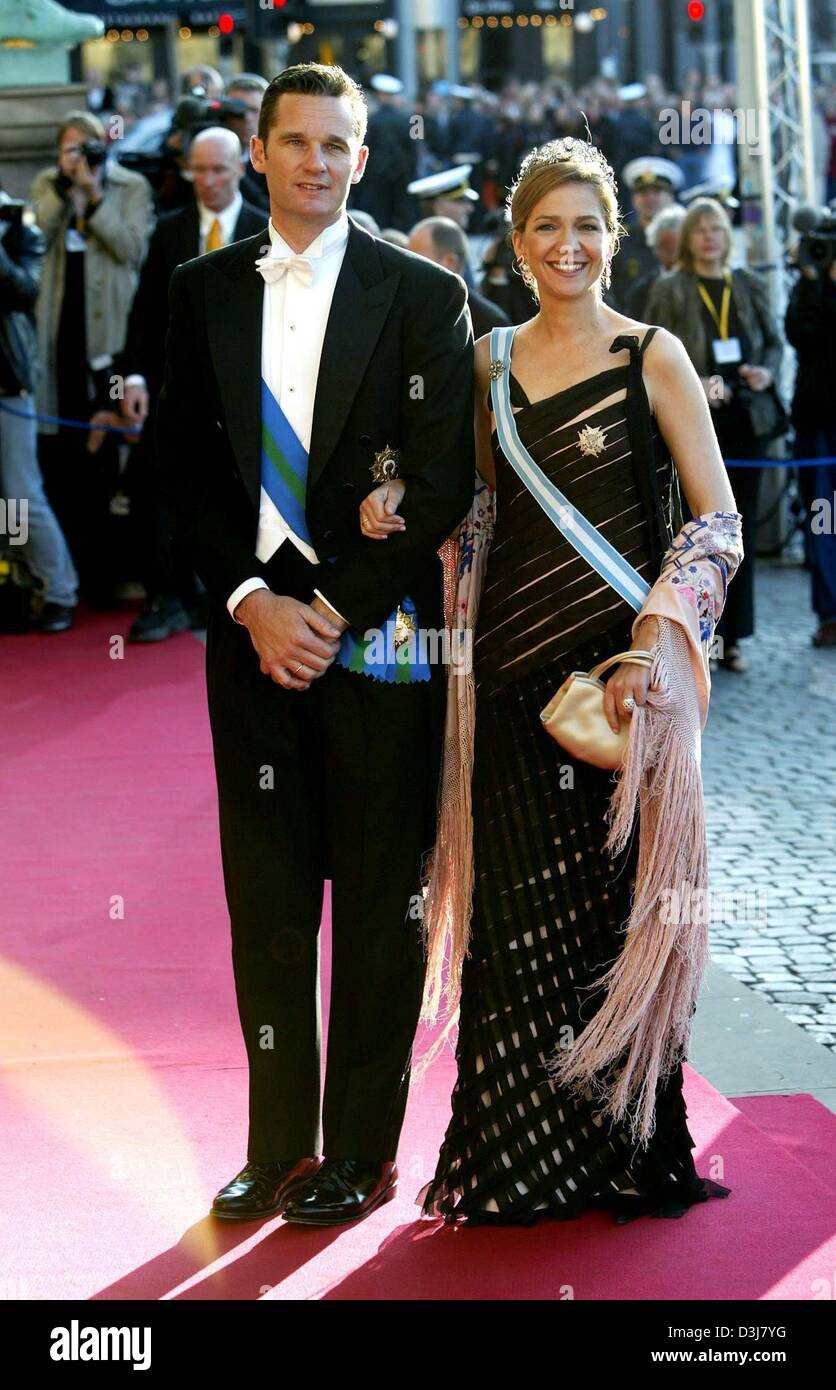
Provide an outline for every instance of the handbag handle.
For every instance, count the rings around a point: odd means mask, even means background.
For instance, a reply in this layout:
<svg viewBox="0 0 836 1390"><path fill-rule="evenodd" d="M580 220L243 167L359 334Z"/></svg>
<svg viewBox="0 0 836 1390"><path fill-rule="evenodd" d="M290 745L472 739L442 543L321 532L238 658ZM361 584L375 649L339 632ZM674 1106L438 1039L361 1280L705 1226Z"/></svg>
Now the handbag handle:
<svg viewBox="0 0 836 1390"><path fill-rule="evenodd" d="M588 673L589 679L600 679L601 674L614 665L628 660L647 668L652 665L653 657L652 653L643 649L637 649L612 655L595 666Z"/></svg>

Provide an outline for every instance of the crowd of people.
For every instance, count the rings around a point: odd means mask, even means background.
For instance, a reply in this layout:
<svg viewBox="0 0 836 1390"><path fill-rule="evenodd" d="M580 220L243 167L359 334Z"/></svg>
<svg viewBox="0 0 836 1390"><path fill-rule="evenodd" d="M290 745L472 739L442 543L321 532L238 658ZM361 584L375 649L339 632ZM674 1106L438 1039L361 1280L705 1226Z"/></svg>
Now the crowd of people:
<svg viewBox="0 0 836 1390"><path fill-rule="evenodd" d="M163 82L145 83L134 66L112 87L88 73L88 109L69 112L57 131L55 163L34 179L29 219L14 205L0 222L0 462L5 496L28 498L29 562L42 587L41 631L58 632L71 626L77 600L105 609L124 580L139 580L147 599L130 632L133 641L155 641L206 622L205 594L174 545L149 423L162 381L170 278L177 264L265 229L270 206L266 180L249 156L267 80L252 72L224 78L203 65L184 74L176 103ZM500 92L438 82L408 110L398 79L380 74L369 83L368 165L349 200L349 213L375 234L450 269L465 279L475 339L497 326L523 323L536 315L537 302L514 260L504 199L528 150L563 135L591 138L612 167L621 192L623 231L605 300L634 319L667 327L682 340L705 386L724 457L739 460L732 479L744 527L744 559L719 631L718 658L733 672L747 669L741 643L754 632L755 533L765 449L794 428L797 458L836 453L836 417L830 391L815 386L833 379L834 263L801 265L783 327L772 318L764 277L740 263L742 240L735 224L737 172L734 141L721 126L734 106L734 91L695 74L673 95L654 77L623 87L599 77L582 90L510 80ZM806 530L818 646L836 644L836 541ZM822 90L816 100L817 159L823 197L836 194L836 97ZM714 138L707 143L661 141L660 111L685 105L713 112ZM807 505L834 494L832 472L824 465L799 470L799 493ZM785 334L798 356L797 384L790 417L779 393Z"/></svg>
<svg viewBox="0 0 836 1390"><path fill-rule="evenodd" d="M399 225L398 207L409 181L446 167L473 161L472 183L481 198L474 222L502 202L528 149L564 135L588 135L604 152L620 185L624 166L639 155L658 154L675 160L688 187L736 178L733 113L737 103L734 85L707 78L696 67L686 74L680 90L671 92L657 75L648 73L643 82L624 85L600 75L576 90L565 81L537 82L509 78L495 93L477 84L435 82L406 108L399 82L381 75L370 79L368 89L375 103L369 138L379 142L378 170L369 169L363 192L380 208L390 196L395 207L374 214L381 225ZM129 63L116 83L108 86L96 70L86 73L89 108L103 118L117 116L113 137L132 149L173 117L176 108L165 80L143 81L139 64ZM813 90L814 146L819 200L836 197L836 88L823 85ZM200 90L211 102L241 98L243 88L210 66L191 68L182 81L183 91ZM675 142L661 113L689 111ZM703 112L711 112L709 141L705 141ZM691 138L700 120L700 138ZM416 210L405 205L407 217Z"/></svg>

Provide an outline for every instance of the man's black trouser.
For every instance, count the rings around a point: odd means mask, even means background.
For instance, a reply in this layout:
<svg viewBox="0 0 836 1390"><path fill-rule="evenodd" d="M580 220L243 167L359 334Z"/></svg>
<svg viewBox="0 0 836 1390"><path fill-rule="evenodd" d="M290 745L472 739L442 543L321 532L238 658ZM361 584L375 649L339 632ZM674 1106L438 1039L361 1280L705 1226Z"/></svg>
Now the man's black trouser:
<svg viewBox="0 0 836 1390"><path fill-rule="evenodd" d="M422 857L433 841L445 667L435 666L431 682L391 685L333 666L305 692L287 691L262 673L248 631L213 605L207 635L207 683L219 797L223 871L231 921L233 966L239 1014L250 1065L248 1159L263 1162L315 1154L378 1160L394 1159L407 1101L412 1048L424 980L419 888ZM320 1018L318 980L318 935L325 878L332 880L332 982L320 1148ZM287 540L270 562L269 579L272 591L310 600L313 570Z"/></svg>

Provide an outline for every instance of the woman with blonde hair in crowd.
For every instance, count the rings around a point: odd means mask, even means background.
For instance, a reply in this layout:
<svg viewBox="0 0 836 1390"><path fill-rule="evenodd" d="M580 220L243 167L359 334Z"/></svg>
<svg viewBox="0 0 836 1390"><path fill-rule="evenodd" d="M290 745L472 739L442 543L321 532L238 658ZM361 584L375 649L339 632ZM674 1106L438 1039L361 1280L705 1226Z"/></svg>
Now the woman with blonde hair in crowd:
<svg viewBox="0 0 836 1390"><path fill-rule="evenodd" d="M656 280L647 302L648 319L665 327L681 340L699 376L709 404L722 457L757 460L763 458L768 444L786 430L786 415L775 388L783 351L783 340L769 305L767 282L748 268L730 268L733 234L728 214L719 202L711 198L695 199L682 222L679 260L675 271ZM755 630L754 599L755 536L762 469L754 465L734 468L735 497L743 520L744 559L718 629L718 659L727 669L743 673L749 666L739 644Z"/></svg>

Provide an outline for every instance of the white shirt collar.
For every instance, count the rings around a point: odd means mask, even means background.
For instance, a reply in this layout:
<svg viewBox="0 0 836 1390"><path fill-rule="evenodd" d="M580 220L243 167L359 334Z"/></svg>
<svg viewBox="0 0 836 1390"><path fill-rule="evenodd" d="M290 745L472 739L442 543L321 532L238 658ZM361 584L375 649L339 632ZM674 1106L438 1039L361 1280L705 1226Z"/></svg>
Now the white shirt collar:
<svg viewBox="0 0 836 1390"><path fill-rule="evenodd" d="M216 217L220 224L225 245L232 241L232 233L237 222L243 201L243 197L238 190L233 201L221 212L214 212L197 199L201 236L205 238Z"/></svg>
<svg viewBox="0 0 836 1390"><path fill-rule="evenodd" d="M301 255L307 258L318 259L339 249L343 249L347 242L349 230L348 214L344 211L336 221L325 228L302 252L295 252L284 239L274 226L271 219L269 223L269 232L271 244L271 256Z"/></svg>

